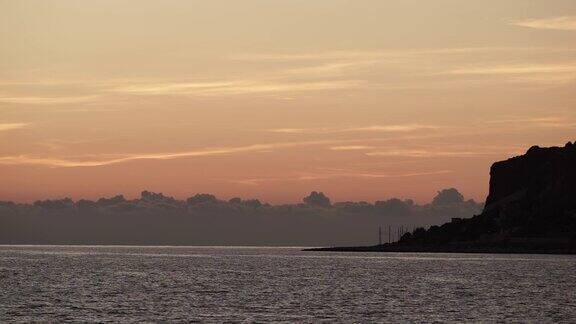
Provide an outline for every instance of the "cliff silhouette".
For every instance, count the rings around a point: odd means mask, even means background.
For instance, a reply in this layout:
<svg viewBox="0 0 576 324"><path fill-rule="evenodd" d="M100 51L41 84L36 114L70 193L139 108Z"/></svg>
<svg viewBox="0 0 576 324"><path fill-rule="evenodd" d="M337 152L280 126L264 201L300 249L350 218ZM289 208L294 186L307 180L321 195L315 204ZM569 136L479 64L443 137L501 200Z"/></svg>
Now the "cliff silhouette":
<svg viewBox="0 0 576 324"><path fill-rule="evenodd" d="M576 143L568 143L563 147L542 148L534 145L523 155L494 163L490 170L489 194L482 213L468 219L455 218L451 221L440 226L432 226L427 230L420 228L403 235L398 242L367 247L354 247L328 248L323 250L344 251L420 251L443 252L493 252L516 253L576 253Z"/></svg>

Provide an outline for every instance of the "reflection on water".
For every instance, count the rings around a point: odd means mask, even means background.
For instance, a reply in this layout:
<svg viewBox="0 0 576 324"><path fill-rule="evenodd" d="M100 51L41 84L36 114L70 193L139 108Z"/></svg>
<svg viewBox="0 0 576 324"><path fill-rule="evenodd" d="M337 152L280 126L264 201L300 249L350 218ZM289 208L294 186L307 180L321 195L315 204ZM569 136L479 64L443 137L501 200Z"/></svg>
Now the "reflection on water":
<svg viewBox="0 0 576 324"><path fill-rule="evenodd" d="M454 254L300 252L299 248L201 247L122 247L0 246L0 322L12 321L87 322L114 321L385 321L493 321L568 322L576 318L576 256Z"/></svg>

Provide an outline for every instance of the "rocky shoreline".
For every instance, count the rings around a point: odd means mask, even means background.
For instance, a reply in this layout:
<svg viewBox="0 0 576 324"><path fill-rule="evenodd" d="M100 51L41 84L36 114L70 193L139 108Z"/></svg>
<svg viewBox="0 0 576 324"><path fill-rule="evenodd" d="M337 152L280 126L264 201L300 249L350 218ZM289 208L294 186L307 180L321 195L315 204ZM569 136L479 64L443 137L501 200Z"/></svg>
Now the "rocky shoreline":
<svg viewBox="0 0 576 324"><path fill-rule="evenodd" d="M490 170L489 193L482 213L467 219L455 219L440 226L432 226L428 229L420 228L402 235L397 242L373 246L337 247L310 249L314 251L371 252L447 252L470 253L533 253L556 254L576 254L576 143L569 142L563 147L541 148L533 145L524 155L494 163Z"/></svg>
<svg viewBox="0 0 576 324"><path fill-rule="evenodd" d="M395 243L381 245L365 246L329 247L304 249L303 251L343 252L399 252L422 253L474 253L497 254L555 254L576 255L576 244L570 244L566 245L560 244L543 245L533 244L528 245L503 243L483 244L458 244L436 245L406 245Z"/></svg>

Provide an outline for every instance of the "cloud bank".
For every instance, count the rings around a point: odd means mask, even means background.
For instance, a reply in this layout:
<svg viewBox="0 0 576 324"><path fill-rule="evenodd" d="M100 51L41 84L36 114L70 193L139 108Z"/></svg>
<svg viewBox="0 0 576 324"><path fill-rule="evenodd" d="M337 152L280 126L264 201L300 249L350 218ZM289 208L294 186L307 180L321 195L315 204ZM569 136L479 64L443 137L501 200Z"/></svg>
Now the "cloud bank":
<svg viewBox="0 0 576 324"><path fill-rule="evenodd" d="M179 200L161 193L145 191L136 199L127 199L121 195L93 200L82 199L77 201L68 198L40 200L28 205L0 200L0 244L98 244L151 245L246 245L321 246L331 244L374 244L379 226L410 229L444 223L453 217L467 218L481 212L482 204L466 199L454 189L446 189L439 192L436 198L429 204L418 204L409 199L392 198L379 200L373 203L348 201L334 202L323 192L314 192L303 198L301 203L280 205L271 205L255 199L234 198L223 200L211 194L198 193L184 200ZM447 190L454 193L446 197Z"/></svg>

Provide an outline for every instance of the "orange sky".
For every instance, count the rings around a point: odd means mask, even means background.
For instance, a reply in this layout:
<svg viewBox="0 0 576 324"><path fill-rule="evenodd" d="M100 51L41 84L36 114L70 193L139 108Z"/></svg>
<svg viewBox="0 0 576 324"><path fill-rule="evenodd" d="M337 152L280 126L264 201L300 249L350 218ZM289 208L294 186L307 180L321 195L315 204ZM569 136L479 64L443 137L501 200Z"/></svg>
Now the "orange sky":
<svg viewBox="0 0 576 324"><path fill-rule="evenodd" d="M0 8L0 200L30 201L41 198L93 198L121 193L131 198L146 189L183 198L198 192L211 192L225 199L236 196L257 198L274 203L299 201L309 190L323 190L334 200L373 200L397 197L428 202L438 189L455 186L466 196L483 202L487 191L489 164L523 152L532 145L561 145L576 138L576 2L543 0L476 1L444 0L429 1L261 0L226 1L126 0L79 1L71 0L2 0Z"/></svg>

